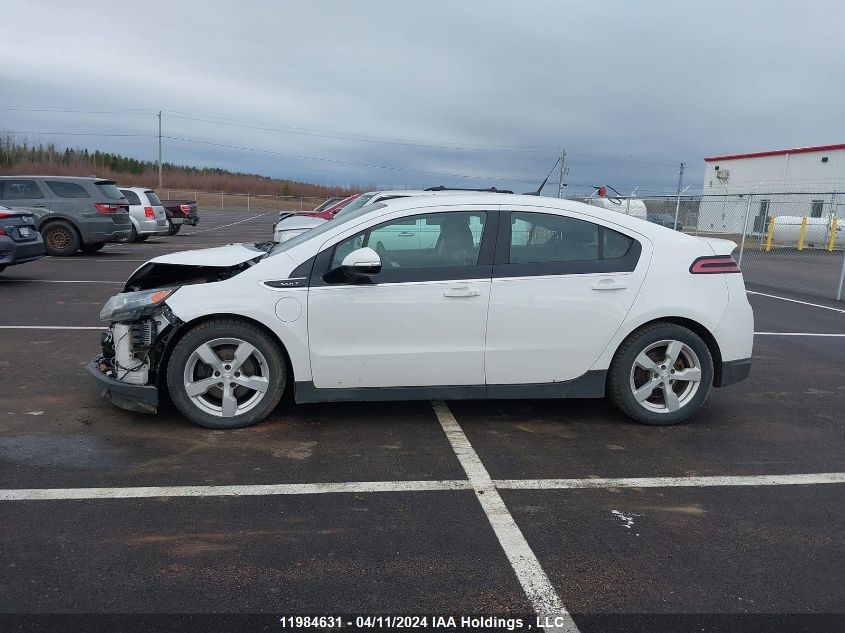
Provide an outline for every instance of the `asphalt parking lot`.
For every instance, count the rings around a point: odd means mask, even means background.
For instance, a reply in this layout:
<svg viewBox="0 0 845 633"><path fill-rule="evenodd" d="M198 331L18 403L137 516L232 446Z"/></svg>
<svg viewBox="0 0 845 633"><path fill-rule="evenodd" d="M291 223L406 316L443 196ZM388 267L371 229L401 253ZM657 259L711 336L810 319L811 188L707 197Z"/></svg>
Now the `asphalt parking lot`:
<svg viewBox="0 0 845 633"><path fill-rule="evenodd" d="M201 211L201 225L141 244L109 245L100 254L50 259L8 269L0 279L0 543L0 622L20 630L68 620L35 619L19 614L381 614L385 613L561 615L560 628L579 631L654 630L665 624L675 630L841 630L845 623L845 503L845 305L750 286L757 335L751 379L713 394L700 415L682 427L654 428L634 424L605 402L591 400L281 405L266 423L238 431L210 431L191 425L169 407L156 416L124 412L103 400L83 367L99 349L99 308L135 268L154 255L233 242L269 240L275 212Z"/></svg>

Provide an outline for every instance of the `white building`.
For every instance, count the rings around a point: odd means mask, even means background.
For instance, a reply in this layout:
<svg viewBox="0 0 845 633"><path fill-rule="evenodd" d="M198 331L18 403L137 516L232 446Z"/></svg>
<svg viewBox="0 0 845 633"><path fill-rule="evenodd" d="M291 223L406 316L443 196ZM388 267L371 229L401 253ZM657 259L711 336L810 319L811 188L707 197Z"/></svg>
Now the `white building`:
<svg viewBox="0 0 845 633"><path fill-rule="evenodd" d="M764 229L770 216L783 216L821 218L830 216L832 211L842 218L845 213L845 144L829 145L709 157L705 159L705 170L698 224L699 230L732 233L741 232L745 224L745 216L749 214L748 229L758 233ZM752 209L748 207L748 194L753 194ZM837 190L844 192L836 195Z"/></svg>

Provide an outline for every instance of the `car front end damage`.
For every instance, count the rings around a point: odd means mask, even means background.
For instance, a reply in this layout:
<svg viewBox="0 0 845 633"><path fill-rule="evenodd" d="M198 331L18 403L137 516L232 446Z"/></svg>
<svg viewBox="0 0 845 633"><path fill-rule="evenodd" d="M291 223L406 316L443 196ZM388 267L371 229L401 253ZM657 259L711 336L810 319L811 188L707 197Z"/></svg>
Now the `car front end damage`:
<svg viewBox="0 0 845 633"><path fill-rule="evenodd" d="M124 409L155 414L159 405L158 386L158 371L169 340L181 323L164 302L177 288L149 291L122 293L111 298L101 311L101 319L111 322L109 328L102 338L102 353L88 363L87 369L103 389L103 396L114 404Z"/></svg>
<svg viewBox="0 0 845 633"><path fill-rule="evenodd" d="M160 405L159 388L163 386L162 379L166 357L184 324L166 303L182 286L217 282L235 276L253 265L267 254L267 250L253 246L232 246L208 250L215 251L208 260L197 260L196 252L159 257L141 266L127 281L123 291L108 300L101 311L100 319L109 324L108 331L102 335L102 352L88 363L87 370L101 387L103 396L118 407L139 412L155 413ZM207 261L224 261L224 265L209 265Z"/></svg>

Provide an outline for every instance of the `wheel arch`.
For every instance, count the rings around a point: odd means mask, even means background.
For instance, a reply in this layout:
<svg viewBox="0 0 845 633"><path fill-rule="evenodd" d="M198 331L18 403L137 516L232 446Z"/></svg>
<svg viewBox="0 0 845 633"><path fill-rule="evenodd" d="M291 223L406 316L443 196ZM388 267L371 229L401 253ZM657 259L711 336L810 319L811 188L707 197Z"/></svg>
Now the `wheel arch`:
<svg viewBox="0 0 845 633"><path fill-rule="evenodd" d="M715 337L709 329L694 319L678 316L667 316L652 319L639 324L627 333L614 351L614 358L625 342L632 334L643 328L656 323L669 323L687 328L693 332L703 340L707 346L713 360L714 377L713 381L713 385L717 387L721 386L722 376L722 355L718 342Z"/></svg>
<svg viewBox="0 0 845 633"><path fill-rule="evenodd" d="M294 388L295 380L294 369L288 350L284 343L274 331L261 322L253 318L239 314L227 313L214 313L201 316L189 321L180 321L173 327L175 328L168 337L159 358L156 369L156 384L160 391L167 392L167 381L166 377L167 367L174 348L187 333L195 327L209 321L220 319L233 319L252 325L266 334L276 343L281 353L289 379L284 392Z"/></svg>

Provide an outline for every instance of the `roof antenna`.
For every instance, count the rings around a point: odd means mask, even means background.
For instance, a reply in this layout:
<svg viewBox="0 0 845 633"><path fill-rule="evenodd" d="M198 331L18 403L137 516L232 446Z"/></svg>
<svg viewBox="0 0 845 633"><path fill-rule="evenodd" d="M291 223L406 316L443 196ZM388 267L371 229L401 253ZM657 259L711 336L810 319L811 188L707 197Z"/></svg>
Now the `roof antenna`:
<svg viewBox="0 0 845 633"><path fill-rule="evenodd" d="M554 171L561 159L562 158L558 157L555 163L542 183L536 191L527 192L523 195L528 195L539 196L542 190L545 186L549 178ZM562 186L566 186L565 184Z"/></svg>

